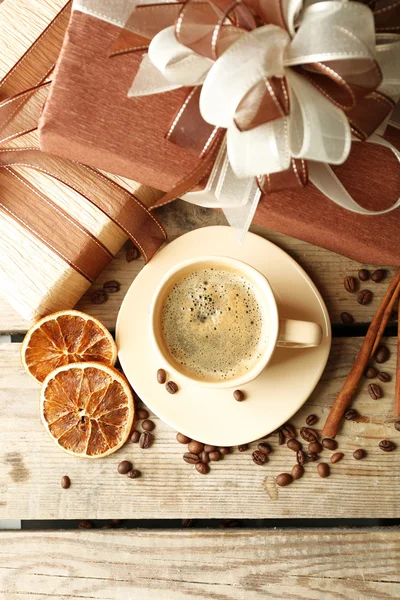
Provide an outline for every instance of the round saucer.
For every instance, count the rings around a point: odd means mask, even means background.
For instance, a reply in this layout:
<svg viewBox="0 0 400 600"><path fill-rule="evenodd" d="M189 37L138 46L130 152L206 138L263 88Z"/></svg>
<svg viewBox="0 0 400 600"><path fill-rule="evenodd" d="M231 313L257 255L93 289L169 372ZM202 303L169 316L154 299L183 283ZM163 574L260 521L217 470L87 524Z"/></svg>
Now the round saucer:
<svg viewBox="0 0 400 600"><path fill-rule="evenodd" d="M280 248L258 235L248 233L242 246L238 245L233 228L222 226L214 226L195 230L180 237L162 249L138 275L127 292L117 319L116 334L120 362L125 374L135 391L154 413L176 430L195 440L218 446L231 446L247 443L262 437L282 425L304 404L316 386L326 365L331 345L331 330L329 317L325 304L313 282L299 265ZM163 365L159 364L150 336L149 314L152 297L162 276L177 262L205 254L232 257L246 262L264 274L270 283L276 298L280 316L320 323L323 330L323 340L319 347L303 349L277 348L267 368L254 380L242 387L247 399L239 403L233 399L233 389L211 390L173 377L180 389L172 396L157 382L156 373Z"/></svg>

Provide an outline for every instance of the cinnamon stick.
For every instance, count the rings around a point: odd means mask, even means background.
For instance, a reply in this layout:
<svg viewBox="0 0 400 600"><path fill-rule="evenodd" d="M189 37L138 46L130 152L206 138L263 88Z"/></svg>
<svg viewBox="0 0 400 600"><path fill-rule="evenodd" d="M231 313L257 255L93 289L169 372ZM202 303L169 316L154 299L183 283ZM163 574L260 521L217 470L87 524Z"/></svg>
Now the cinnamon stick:
<svg viewBox="0 0 400 600"><path fill-rule="evenodd" d="M384 312L382 319L373 347L371 351L370 358L373 357L377 349L380 344L385 329L390 318L394 308L398 301L400 296L400 282L396 287L391 299Z"/></svg>
<svg viewBox="0 0 400 600"><path fill-rule="evenodd" d="M400 416L400 318L398 321L398 328L397 351L396 375L395 380L395 394L394 409L394 413L396 417ZM400 314L400 302L399 300L398 310Z"/></svg>
<svg viewBox="0 0 400 600"><path fill-rule="evenodd" d="M350 403L355 393L370 358L371 352L380 329L384 314L396 290L400 283L400 269L398 269L395 274L373 318L363 342L359 353L346 379L342 389L339 393L332 407L328 416L322 432L325 437L332 438L336 436L342 418L347 407Z"/></svg>

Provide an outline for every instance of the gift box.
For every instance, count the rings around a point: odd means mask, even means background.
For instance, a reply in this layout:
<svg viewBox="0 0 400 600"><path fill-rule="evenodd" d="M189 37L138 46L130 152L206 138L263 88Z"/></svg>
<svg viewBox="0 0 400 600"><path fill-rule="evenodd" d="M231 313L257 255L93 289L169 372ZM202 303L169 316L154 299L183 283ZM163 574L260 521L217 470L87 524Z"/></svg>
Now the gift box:
<svg viewBox="0 0 400 600"><path fill-rule="evenodd" d="M39 115L49 87L48 76L58 55L69 18L70 6L59 0L50 7L46 1L22 5L16 0L10 0L0 6L1 27L0 36L2 47L8 50L2 53L0 71L0 293L26 320L33 321L47 313L72 308L129 237L137 244L145 259L149 259L166 238L161 226L144 205L154 203L157 196L150 188L131 182L127 185L117 177L111 178L97 171L70 161L50 156L39 150L36 128ZM64 11L54 20L58 12L65 5Z"/></svg>
<svg viewBox="0 0 400 600"><path fill-rule="evenodd" d="M188 95L188 87L144 97L129 98L128 93L141 61L141 53L113 52L133 2L121 0L120 19L115 19L115 5L107 9L107 3L85 0L76 2L50 92L40 123L40 143L44 150L138 180L166 192L177 188L197 171L203 159L190 145L172 143L168 134ZM340 253L361 262L399 265L400 253L397 242L400 223L400 209L391 213L372 216L353 213L334 203L310 183L303 188L263 194L254 218L257 223ZM388 149L368 143L354 143L348 161L334 169L344 186L361 206L376 211L386 209L399 199L400 173L395 155ZM388 136L393 144L400 147L399 131L388 127Z"/></svg>

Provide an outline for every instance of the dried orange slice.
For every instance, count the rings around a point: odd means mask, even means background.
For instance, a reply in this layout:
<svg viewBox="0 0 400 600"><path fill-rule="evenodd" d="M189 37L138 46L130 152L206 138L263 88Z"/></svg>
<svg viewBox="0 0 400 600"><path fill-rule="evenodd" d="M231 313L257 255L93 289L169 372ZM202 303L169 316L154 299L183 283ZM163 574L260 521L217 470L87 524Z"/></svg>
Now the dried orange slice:
<svg viewBox="0 0 400 600"><path fill-rule="evenodd" d="M96 319L84 313L73 310L65 310L47 316L38 321L27 333L23 342L21 350L21 359L25 368L38 382L42 383L48 374L58 367L72 363L87 362L97 362L113 366L117 357L117 347L109 331Z"/></svg>
<svg viewBox="0 0 400 600"><path fill-rule="evenodd" d="M98 458L106 456L118 450L127 440L131 430L134 416L134 403L132 391L124 378L115 368L98 363L88 362L67 365L58 368L49 374L44 381L40 398L40 409L42 421L49 434L57 445L65 451L75 456L91 458Z"/></svg>

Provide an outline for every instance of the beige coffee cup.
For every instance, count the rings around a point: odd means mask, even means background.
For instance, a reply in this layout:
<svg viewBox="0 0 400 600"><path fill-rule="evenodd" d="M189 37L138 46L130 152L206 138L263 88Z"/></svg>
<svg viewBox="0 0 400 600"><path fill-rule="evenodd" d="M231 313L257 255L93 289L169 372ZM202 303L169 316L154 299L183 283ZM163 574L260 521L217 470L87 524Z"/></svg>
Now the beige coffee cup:
<svg viewBox="0 0 400 600"><path fill-rule="evenodd" d="M150 333L154 347L160 360L160 364L169 374L172 379L174 375L195 382L199 385L210 388L238 388L256 378L267 366L276 346L283 346L289 348L308 348L318 346L322 339L322 329L320 325L311 322L280 318L276 301L268 280L258 271L246 263L233 258L218 256L205 256L183 261L177 264L166 273L155 292L150 311ZM215 381L208 381L191 375L174 358L169 351L162 332L161 319L164 302L175 283L193 271L204 269L209 267L234 270L250 282L257 293L257 299L268 327L268 332L258 360L246 373L234 378Z"/></svg>

